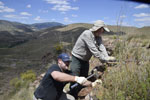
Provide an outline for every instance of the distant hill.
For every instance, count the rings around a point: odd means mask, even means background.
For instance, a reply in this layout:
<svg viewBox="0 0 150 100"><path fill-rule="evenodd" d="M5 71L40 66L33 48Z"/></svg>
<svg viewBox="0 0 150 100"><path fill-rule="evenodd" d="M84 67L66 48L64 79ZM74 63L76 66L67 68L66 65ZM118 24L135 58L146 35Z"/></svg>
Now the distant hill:
<svg viewBox="0 0 150 100"><path fill-rule="evenodd" d="M27 34L28 35L22 34L12 35L10 32L6 31L0 31L0 48L11 47L24 43L33 38L32 36Z"/></svg>
<svg viewBox="0 0 150 100"><path fill-rule="evenodd" d="M7 31L11 33L9 34L15 35L26 34L30 34L30 32L33 32L32 28L28 25L16 22L12 22L3 20L0 20L0 31Z"/></svg>
<svg viewBox="0 0 150 100"><path fill-rule="evenodd" d="M65 26L63 24L56 22L47 22L43 23L39 23L31 24L30 26L39 30L41 29L52 28L50 27L61 26Z"/></svg>
<svg viewBox="0 0 150 100"><path fill-rule="evenodd" d="M36 23L31 25L19 23L17 22L13 22L4 20L0 20L0 48L5 47L10 47L15 46L19 44L24 43L29 40L35 38L35 36L33 36L34 31L36 31L42 29L59 26L63 26L63 24L55 22L40 23Z"/></svg>
<svg viewBox="0 0 150 100"><path fill-rule="evenodd" d="M62 23L53 22L41 23L37 23L30 25L13 22L8 21L0 20L0 47L10 47L27 42L29 40L31 40L30 43L34 47L35 44L38 47L35 49L38 49L39 44L46 46L46 44L53 45L57 42L60 41L62 41L71 42L71 43L75 42L77 38L84 30L89 29L92 27L92 24L86 23L77 23L66 25L60 24ZM143 33L150 33L150 27L136 28L138 27L116 26L108 25L107 27L112 31L109 33L103 33L106 34L111 35L115 34L119 35L128 34ZM34 41L36 41L36 43L31 43ZM34 30L35 28L36 30L36 31ZM45 42L44 43L44 44L41 43ZM25 44L28 45L28 44L29 43ZM46 50L45 48L44 50ZM40 42L41 41L43 42Z"/></svg>
<svg viewBox="0 0 150 100"><path fill-rule="evenodd" d="M146 27L138 28L137 30L142 33L146 33L150 35L150 26L144 26Z"/></svg>
<svg viewBox="0 0 150 100"><path fill-rule="evenodd" d="M16 22L12 22L3 20L0 20L0 47L11 47L25 42L32 38L32 32L34 32L30 26L28 25Z"/></svg>

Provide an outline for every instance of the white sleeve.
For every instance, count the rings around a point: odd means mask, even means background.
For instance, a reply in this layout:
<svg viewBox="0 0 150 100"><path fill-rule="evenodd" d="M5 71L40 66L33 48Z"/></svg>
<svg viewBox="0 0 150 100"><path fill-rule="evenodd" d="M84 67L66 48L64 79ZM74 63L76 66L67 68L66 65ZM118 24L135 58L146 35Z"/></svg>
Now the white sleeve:
<svg viewBox="0 0 150 100"><path fill-rule="evenodd" d="M100 44L99 48L100 50L102 55L103 55L106 61L108 58L109 57L105 47L103 44Z"/></svg>

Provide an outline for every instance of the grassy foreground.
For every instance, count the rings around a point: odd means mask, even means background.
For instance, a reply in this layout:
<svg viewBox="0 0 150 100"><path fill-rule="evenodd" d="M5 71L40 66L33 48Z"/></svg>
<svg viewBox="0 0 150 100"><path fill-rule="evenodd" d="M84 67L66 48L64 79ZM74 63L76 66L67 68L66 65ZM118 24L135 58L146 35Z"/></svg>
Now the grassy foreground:
<svg viewBox="0 0 150 100"><path fill-rule="evenodd" d="M144 36L145 38L145 34L143 35L139 35L139 34L134 37L133 35L131 36L127 36L122 38L122 40L118 39L115 40L118 41L114 43L116 43L114 52L114 56L117 58L118 62L116 66L116 67L111 68L107 68L107 69L103 77L103 88L99 88L99 89L96 95L101 100L150 100L150 49L146 46L150 45L150 41L147 37L147 39L143 39Z"/></svg>

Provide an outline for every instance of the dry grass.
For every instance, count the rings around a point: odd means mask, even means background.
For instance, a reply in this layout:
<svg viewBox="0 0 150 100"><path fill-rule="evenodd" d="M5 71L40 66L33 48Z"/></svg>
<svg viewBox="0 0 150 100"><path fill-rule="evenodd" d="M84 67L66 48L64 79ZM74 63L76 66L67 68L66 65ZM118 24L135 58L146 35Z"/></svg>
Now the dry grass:
<svg viewBox="0 0 150 100"><path fill-rule="evenodd" d="M115 55L118 60L118 62L117 67L112 68L108 70L108 67L103 77L103 87L105 88L103 91L99 90L99 91L103 92L103 96L102 94L96 96L101 100L150 100L150 58L150 51L144 47L143 47L140 45L139 44L143 41L138 41L136 38L136 42L130 41L119 41L116 43L116 47L114 53L114 57Z"/></svg>

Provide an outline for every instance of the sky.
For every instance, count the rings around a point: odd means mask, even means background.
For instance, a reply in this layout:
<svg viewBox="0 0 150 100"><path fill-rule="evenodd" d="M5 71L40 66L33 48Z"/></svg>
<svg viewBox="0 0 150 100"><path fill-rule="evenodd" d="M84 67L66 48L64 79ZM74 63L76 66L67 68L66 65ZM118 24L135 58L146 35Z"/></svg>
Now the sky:
<svg viewBox="0 0 150 100"><path fill-rule="evenodd" d="M18 22L26 24L40 23L45 22L58 22L63 24L82 23L92 23L97 20L102 20L108 25L113 25L132 26L139 27L150 26L150 5L142 3L130 2L118 0L0 0L0 20L5 20Z"/></svg>

